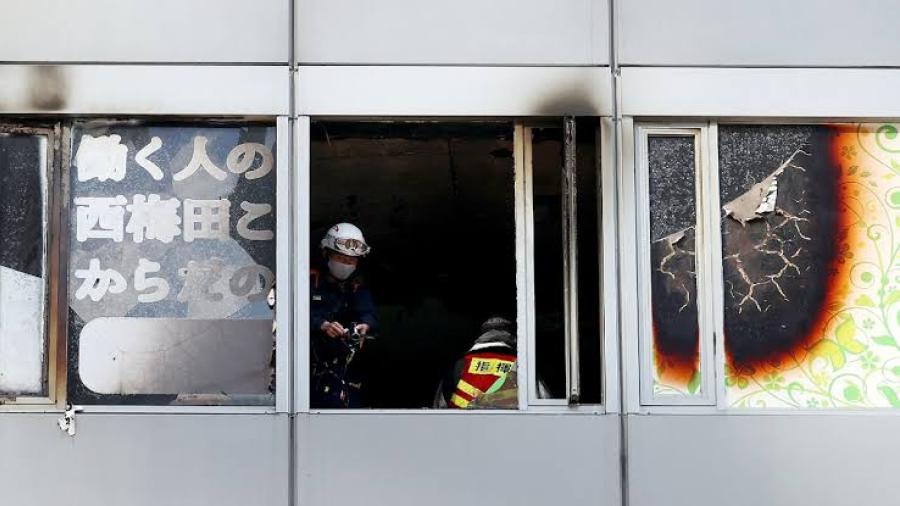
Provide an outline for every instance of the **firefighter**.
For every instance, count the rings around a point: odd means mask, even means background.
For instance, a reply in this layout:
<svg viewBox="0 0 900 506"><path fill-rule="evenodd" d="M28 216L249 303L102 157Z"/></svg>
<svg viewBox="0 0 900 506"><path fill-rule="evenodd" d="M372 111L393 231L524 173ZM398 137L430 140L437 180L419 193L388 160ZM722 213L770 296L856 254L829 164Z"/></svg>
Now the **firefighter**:
<svg viewBox="0 0 900 506"><path fill-rule="evenodd" d="M359 271L359 263L371 250L359 228L349 223L339 223L330 228L321 241L321 267L311 272L311 286L310 290L312 386L311 393L311 405L315 408L362 408L362 393L364 377L361 367L353 367L354 359L361 350L367 338L371 338L377 327L376 313L372 296Z"/></svg>
<svg viewBox="0 0 900 506"><path fill-rule="evenodd" d="M517 343L511 322L501 317L493 317L484 322L481 327L481 334L467 352L456 364L453 371L443 382L443 398L436 407L447 407L459 409L515 409L517 405L517 375L516 371Z"/></svg>

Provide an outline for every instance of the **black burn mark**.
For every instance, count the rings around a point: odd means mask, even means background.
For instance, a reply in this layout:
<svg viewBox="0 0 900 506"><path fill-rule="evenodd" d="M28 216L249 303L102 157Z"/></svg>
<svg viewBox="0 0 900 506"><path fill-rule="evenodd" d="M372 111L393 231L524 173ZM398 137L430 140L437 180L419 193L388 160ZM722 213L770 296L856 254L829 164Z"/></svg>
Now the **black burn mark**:
<svg viewBox="0 0 900 506"><path fill-rule="evenodd" d="M841 262L839 247L842 235L846 235L846 218L841 193L841 171L832 149L838 131L830 127L819 127L812 131L802 154L794 161L805 170L787 168L778 181L778 193L775 210L743 225L731 218L723 218L724 333L728 362L738 375L756 375L775 369L804 355L807 348L821 337L823 322L827 317L826 308L839 293ZM785 261L773 252L781 251L796 267L785 268ZM758 285L753 287L752 300L748 298L749 288L745 275Z"/></svg>
<svg viewBox="0 0 900 506"><path fill-rule="evenodd" d="M601 114L591 97L594 90L586 82L573 82L558 89L544 97L534 106L537 115L560 116L568 115L589 116Z"/></svg>
<svg viewBox="0 0 900 506"><path fill-rule="evenodd" d="M29 105L35 109L46 111L54 111L63 109L66 104L67 86L64 71L60 66L47 65L34 67L29 70Z"/></svg>
<svg viewBox="0 0 900 506"><path fill-rule="evenodd" d="M651 248L652 270L651 281L654 351L657 374L665 383L684 386L688 384L699 364L699 330L696 294L694 243L694 229L690 228L672 236L654 242Z"/></svg>

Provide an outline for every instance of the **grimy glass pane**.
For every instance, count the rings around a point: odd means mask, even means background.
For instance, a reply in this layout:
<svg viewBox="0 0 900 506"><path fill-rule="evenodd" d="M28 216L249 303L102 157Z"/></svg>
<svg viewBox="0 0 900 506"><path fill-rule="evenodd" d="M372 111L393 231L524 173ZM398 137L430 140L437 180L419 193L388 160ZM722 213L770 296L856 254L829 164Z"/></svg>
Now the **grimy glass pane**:
<svg viewBox="0 0 900 506"><path fill-rule="evenodd" d="M819 409L826 408L900 408L900 319L900 145L897 124L877 124L720 126L719 133L724 291L724 319L726 362L725 388L727 405L737 408Z"/></svg>
<svg viewBox="0 0 900 506"><path fill-rule="evenodd" d="M313 122L311 129L311 307L311 398L314 408L415 408L420 407L491 408L516 408L516 281L514 192L513 127L509 122L467 123L423 122L321 122ZM332 226L343 221L358 226L371 250L345 282L334 277L320 242ZM321 328L322 321L338 322L346 329L361 321L373 323L367 337L361 344L354 336L326 337Z"/></svg>
<svg viewBox="0 0 900 506"><path fill-rule="evenodd" d="M600 246L600 195L598 158L600 154L597 144L598 122L596 118L577 118L577 237L579 326L581 396L579 401L584 404L596 404L602 402L602 317L600 265L602 260Z"/></svg>
<svg viewBox="0 0 900 506"><path fill-rule="evenodd" d="M564 287L561 190L563 163L563 128L534 128L532 139L532 176L536 341L537 395L542 398L566 399ZM578 299L579 309L578 317L581 403L601 403L602 358L600 329L602 309L600 303L599 196L596 136L597 122L591 118L579 118L577 122L576 151Z"/></svg>
<svg viewBox="0 0 900 506"><path fill-rule="evenodd" d="M690 396L701 394L700 343L698 317L695 243L697 218L695 171L695 142L693 136L671 136L651 135L648 140L651 281L653 392L655 396Z"/></svg>
<svg viewBox="0 0 900 506"><path fill-rule="evenodd" d="M80 123L73 129L69 226L69 399L76 404L272 404L274 390L272 312L266 299L275 282L275 126L251 124L150 124L97 121Z"/></svg>
<svg viewBox="0 0 900 506"><path fill-rule="evenodd" d="M539 398L566 399L566 368L564 288L561 181L563 164L563 128L534 128L532 138L532 188L533 210L535 325L535 355Z"/></svg>
<svg viewBox="0 0 900 506"><path fill-rule="evenodd" d="M47 203L47 137L35 135L0 134L0 242L0 395L46 395L46 355L47 347L45 315L46 295L45 269L46 265Z"/></svg>

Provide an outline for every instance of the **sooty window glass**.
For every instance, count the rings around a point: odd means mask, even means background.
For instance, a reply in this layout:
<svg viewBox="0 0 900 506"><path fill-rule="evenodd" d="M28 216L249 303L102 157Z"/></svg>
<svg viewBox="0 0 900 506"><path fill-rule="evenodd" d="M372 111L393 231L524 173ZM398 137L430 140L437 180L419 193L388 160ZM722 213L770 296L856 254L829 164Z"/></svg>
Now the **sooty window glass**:
<svg viewBox="0 0 900 506"><path fill-rule="evenodd" d="M564 130L561 126L527 128L531 169L531 193L533 234L536 378L531 380L538 399L567 399L567 378L565 290L568 282L563 260L565 254L563 212L569 212L563 201L564 153ZM600 330L602 310L600 298L599 197L600 193L596 119L578 118L576 124L575 204L576 216L575 237L569 238L576 241L577 288L579 348L580 404L596 404L601 402L602 355Z"/></svg>
<svg viewBox="0 0 900 506"><path fill-rule="evenodd" d="M48 134L20 133L6 133L0 128L0 338L0 396L8 398L22 396L42 396L48 394L48 356L49 346L47 316L48 296L47 284L48 252L48 179L51 156L49 150Z"/></svg>
<svg viewBox="0 0 900 506"><path fill-rule="evenodd" d="M646 140L649 200L651 342L647 351L650 356L652 375L651 389L654 397L688 397L702 394L701 347L698 307L696 243L698 234L696 143L694 135L650 134Z"/></svg>
<svg viewBox="0 0 900 506"><path fill-rule="evenodd" d="M275 126L260 124L154 124L96 121L77 123L73 129L69 181L68 380L69 402L80 404L272 404L274 388L273 312L266 299L275 282Z"/></svg>
<svg viewBox="0 0 900 506"><path fill-rule="evenodd" d="M729 407L798 409L900 407L900 204L900 145L897 124L877 124L719 126L719 145L722 236L726 402Z"/></svg>

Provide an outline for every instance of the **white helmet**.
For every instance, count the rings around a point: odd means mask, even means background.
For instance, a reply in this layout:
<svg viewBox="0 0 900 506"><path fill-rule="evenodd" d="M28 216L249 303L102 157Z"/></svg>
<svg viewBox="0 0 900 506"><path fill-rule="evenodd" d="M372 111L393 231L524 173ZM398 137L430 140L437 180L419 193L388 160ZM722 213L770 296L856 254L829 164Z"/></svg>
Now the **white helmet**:
<svg viewBox="0 0 900 506"><path fill-rule="evenodd" d="M321 247L329 249L348 256L357 257L361 257L367 255L371 249L366 243L361 230L353 224L347 223L339 223L330 228L321 241Z"/></svg>

